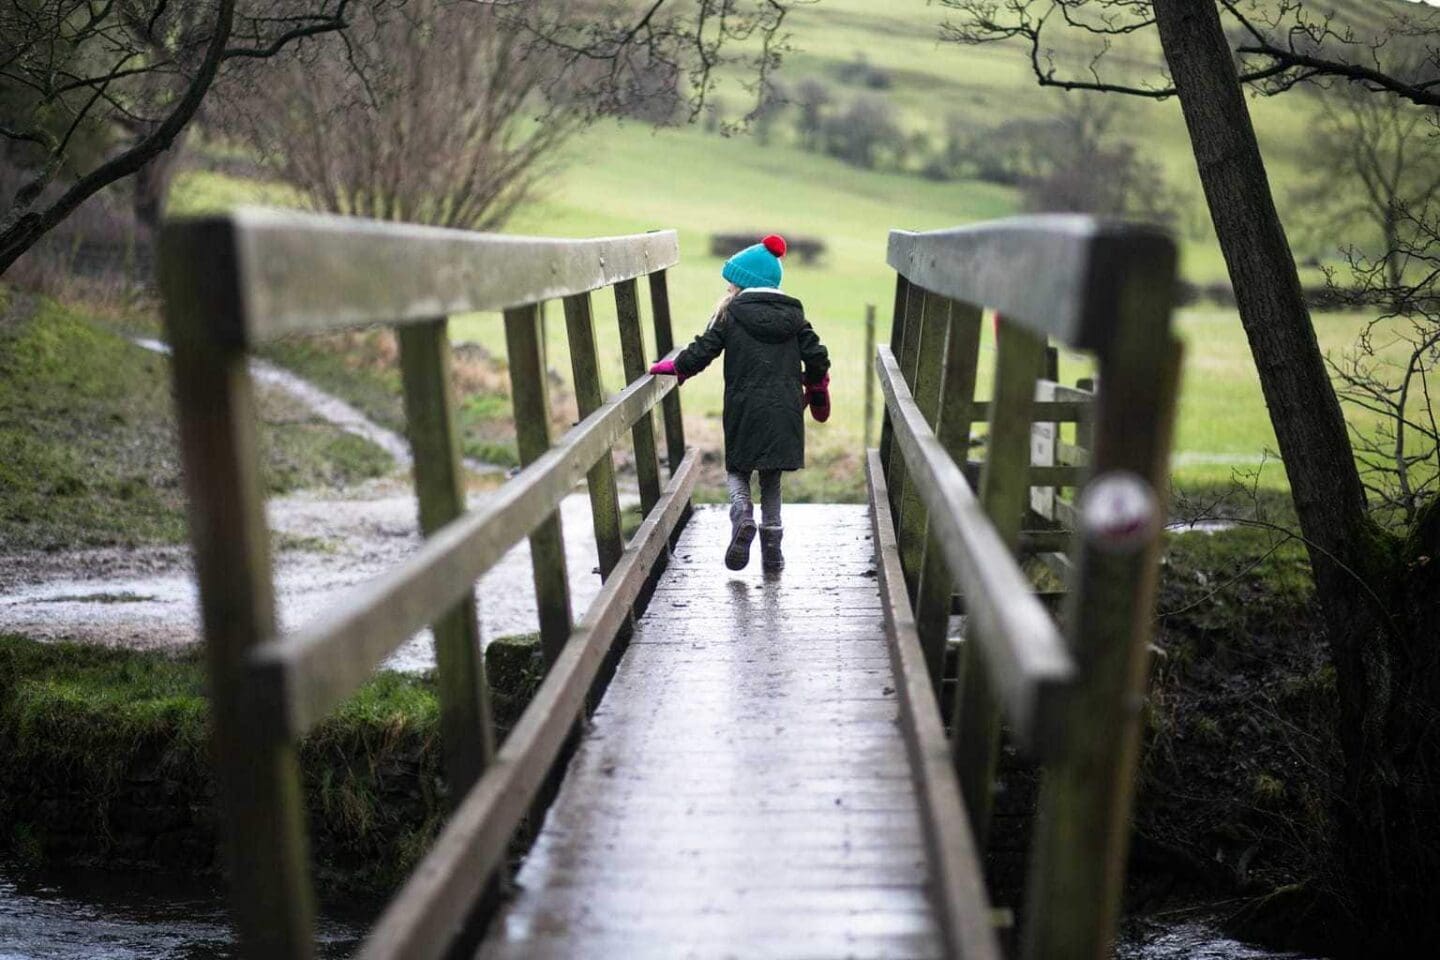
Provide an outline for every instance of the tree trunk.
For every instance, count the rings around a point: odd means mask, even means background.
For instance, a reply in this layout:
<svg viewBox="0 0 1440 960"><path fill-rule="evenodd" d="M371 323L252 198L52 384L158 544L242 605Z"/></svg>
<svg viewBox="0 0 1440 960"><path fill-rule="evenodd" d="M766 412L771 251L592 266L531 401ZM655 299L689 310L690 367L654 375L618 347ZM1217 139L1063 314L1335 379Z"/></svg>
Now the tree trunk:
<svg viewBox="0 0 1440 960"><path fill-rule="evenodd" d="M1365 922L1392 921L1381 928L1402 939L1433 935L1437 924L1434 895L1435 824L1422 824L1420 814L1434 810L1434 767L1422 762L1420 771L1397 771L1398 761L1434 759L1434 704L1401 703L1401 690L1433 690L1436 653L1433 625L1428 640L1401 583L1401 551L1371 523L1343 416L1308 314L1294 260L1276 208L1231 52L1213 0L1153 0L1163 50L1175 82L1203 186L1286 469L1302 534L1306 540L1336 676L1339 699L1338 730L1345 761L1343 792L1338 807L1347 885ZM1396 670L1431 671L1418 688Z"/></svg>
<svg viewBox="0 0 1440 960"><path fill-rule="evenodd" d="M149 161L134 174L132 180L132 209L135 221L134 244L140 254L136 259L140 268L153 270L158 244L159 231L165 215L169 193L179 162L183 155L188 132L187 127L176 138L172 144ZM148 283L154 280L153 276L131 276Z"/></svg>

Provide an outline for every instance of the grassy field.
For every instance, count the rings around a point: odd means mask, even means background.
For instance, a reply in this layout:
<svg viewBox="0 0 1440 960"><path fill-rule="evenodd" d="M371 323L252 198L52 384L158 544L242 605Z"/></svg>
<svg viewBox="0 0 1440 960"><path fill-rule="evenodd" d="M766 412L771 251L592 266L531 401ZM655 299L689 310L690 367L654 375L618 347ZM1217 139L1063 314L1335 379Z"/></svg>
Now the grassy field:
<svg viewBox="0 0 1440 960"><path fill-rule="evenodd" d="M0 540L8 549L122 545L183 540L183 503L170 387L165 358L128 340L133 332L153 333L139 315L104 315L0 287L0 465ZM333 483L343 485L390 471L391 458L375 445L318 420L289 396L264 387L259 391L260 451L268 491L275 493Z"/></svg>
<svg viewBox="0 0 1440 960"><path fill-rule="evenodd" d="M768 147L744 136L723 137L694 127L655 130L636 122L599 124L567 146L559 173L509 225L509 232L559 236L613 235L669 227L679 230L682 258L670 281L677 338L682 342L703 328L721 288L720 260L708 255L710 233L754 229L823 238L828 252L816 266L787 262L786 290L800 298L833 356L836 414L828 425L810 425L811 450L835 477L820 489L838 494L859 492L853 457L861 438L864 306L876 304L883 341L894 280L883 259L890 228L932 229L1014 214L1021 199L1009 188L975 181L933 182L911 175L866 171L793 146L783 117ZM1024 54L1013 46L961 47L936 41L944 10L922 3L876 5L862 0L826 0L798 8L789 22L794 48L779 76L787 83L806 75L830 78L858 56L892 74L889 96L902 127L923 129L951 111L987 128L1011 116L1042 115L1064 108L1063 96L1037 89ZM1182 310L1178 325L1189 347L1177 442L1176 478L1183 483L1225 481L1235 469L1252 470L1274 441L1243 334L1233 310ZM1199 283L1224 279L1224 267L1203 213L1189 144L1177 103L1128 101L1121 129L1163 163L1174 184L1190 193L1203 229L1182 238L1183 275ZM1250 101L1281 207L1305 174L1305 132L1315 108L1305 96ZM180 181L176 194L177 210L211 209L249 200L283 204L297 202L287 189L195 171ZM718 448L722 381L716 369L685 385L683 397L695 442ZM597 318L610 390L622 383L610 296L596 297ZM497 316L457 317L454 332L503 356L503 334ZM1315 320L1323 347L1336 351L1348 346L1364 317L1321 313ZM1142 40L1115 51L1131 79L1153 74L1159 57L1152 40ZM549 336L552 366L568 374L563 321L552 307ZM732 117L743 111L745 95L733 81L719 91L722 108ZM1351 21L1373 16L1370 5L1344 1L1335 5ZM1273 464L1264 471L1263 483L1284 485L1283 471ZM1083 362L1064 363L1062 379L1083 375Z"/></svg>

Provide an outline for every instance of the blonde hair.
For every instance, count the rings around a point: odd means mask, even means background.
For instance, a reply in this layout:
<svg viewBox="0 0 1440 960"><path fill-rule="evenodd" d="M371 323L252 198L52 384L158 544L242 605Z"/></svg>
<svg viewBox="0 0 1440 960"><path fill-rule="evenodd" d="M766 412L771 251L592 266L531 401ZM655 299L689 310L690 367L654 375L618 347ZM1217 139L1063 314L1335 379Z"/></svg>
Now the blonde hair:
<svg viewBox="0 0 1440 960"><path fill-rule="evenodd" d="M727 282L727 288L717 301L711 316L708 326L712 326L722 318L726 310L735 297L742 291L736 284Z"/></svg>

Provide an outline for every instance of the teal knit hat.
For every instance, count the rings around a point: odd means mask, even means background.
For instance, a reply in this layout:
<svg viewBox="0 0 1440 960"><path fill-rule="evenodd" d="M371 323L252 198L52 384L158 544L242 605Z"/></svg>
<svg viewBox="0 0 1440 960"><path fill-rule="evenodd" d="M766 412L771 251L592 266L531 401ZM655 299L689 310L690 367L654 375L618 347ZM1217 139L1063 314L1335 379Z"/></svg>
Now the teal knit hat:
<svg viewBox="0 0 1440 960"><path fill-rule="evenodd" d="M743 249L726 261L722 270L722 277L740 288L767 287L780 288L783 272L780 259L786 253L786 241L778 235L768 235L759 243Z"/></svg>

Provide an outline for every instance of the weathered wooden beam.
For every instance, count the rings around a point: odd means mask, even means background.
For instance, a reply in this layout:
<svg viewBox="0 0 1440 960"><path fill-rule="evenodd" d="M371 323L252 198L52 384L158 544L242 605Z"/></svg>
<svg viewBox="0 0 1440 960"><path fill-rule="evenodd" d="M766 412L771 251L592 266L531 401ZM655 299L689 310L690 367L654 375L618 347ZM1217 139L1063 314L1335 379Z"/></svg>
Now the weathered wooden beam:
<svg viewBox="0 0 1440 960"><path fill-rule="evenodd" d="M1093 413L1090 400L1041 400L1033 403L1032 411L1035 421L1058 423L1077 423L1086 421ZM970 414L975 422L987 422L991 414L991 403L987 401L976 401L971 408Z"/></svg>
<svg viewBox="0 0 1440 960"><path fill-rule="evenodd" d="M1131 311L1126 301L1128 284L1114 279L1141 275L1154 284L1167 284L1166 303L1173 301L1175 244L1166 230L1069 214L1016 217L972 226L921 233L893 230L889 236L888 263L911 283L962 302L983 304L1038 335L1053 337L1070 348L1106 352Z"/></svg>
<svg viewBox="0 0 1440 960"><path fill-rule="evenodd" d="M541 459L551 447L551 430L542 316L540 305L532 304L504 311L504 318L512 401L518 451L522 467L528 467ZM573 617L561 513L558 506L530 532L529 541L542 653L546 664L552 663L571 632ZM601 456L608 459L608 450Z"/></svg>
<svg viewBox="0 0 1440 960"><path fill-rule="evenodd" d="M874 424L874 375L872 359L875 346L875 334L876 312L875 305L867 303L865 307L865 334L863 356L863 364L864 370L863 385L864 395L862 436L864 449L870 448Z"/></svg>
<svg viewBox="0 0 1440 960"><path fill-rule="evenodd" d="M208 230L182 238L168 232L161 240L159 263L169 341L191 535L199 592L210 707L211 741L232 907L242 951L249 956L303 960L313 955L313 894L309 880L303 802L294 743L256 730L245 684L247 658L276 634L271 558L257 448L255 397L244 352L209 337L213 308L232 320L239 306L232 298L211 299L235 255L230 235ZM186 249L184 241L204 239L201 249Z"/></svg>
<svg viewBox="0 0 1440 960"><path fill-rule="evenodd" d="M669 536L685 510L697 475L698 458L692 451L678 466L655 510L646 519L562 651L486 773L459 806L430 851L383 914L357 954L357 960L446 957L491 876L505 861L511 836L531 806L582 711L588 692L653 565L666 550Z"/></svg>
<svg viewBox="0 0 1440 960"><path fill-rule="evenodd" d="M1086 487L1078 507L1078 551L1065 618L1069 644L1082 668L1059 756L1046 772L1040 797L1028 897L1035 918L1023 933L1026 958L1105 956L1111 951L1119 914L1130 828L1130 818L1159 566L1158 557L1183 348L1172 339L1157 356L1147 329L1143 331L1101 359L1103 389L1095 423L1095 479ZM1162 296L1163 284L1149 295Z"/></svg>
<svg viewBox="0 0 1440 960"><path fill-rule="evenodd" d="M909 285L903 275L897 273L890 331L890 351L895 358L901 356L904 338L905 312L908 297ZM892 428L889 409L882 403L881 410L882 418L879 448L882 463L886 469L893 509L898 501L897 483L903 478L890 476L888 472L892 464L893 450ZM878 353L866 356L866 363L873 367L878 361Z"/></svg>
<svg viewBox="0 0 1440 960"><path fill-rule="evenodd" d="M669 357L675 349L666 272L661 270L649 274L648 282L657 353L662 357ZM680 396L678 392L672 392L663 400L662 409L666 438L667 466L672 475L685 453L684 427Z"/></svg>
<svg viewBox="0 0 1440 960"><path fill-rule="evenodd" d="M623 368L627 382L633 382L646 375L648 368L645 351L636 283L632 278L616 284L614 290L619 328ZM643 512L648 513L660 497L661 483L655 434L653 413L647 413L631 428L637 479Z"/></svg>
<svg viewBox="0 0 1440 960"><path fill-rule="evenodd" d="M983 876L983 862L971 834L938 705L937 689L920 642L906 592L880 455L868 450L866 464L879 586L907 746L916 781L934 885L932 896L946 941L947 956L977 960L1002 956L991 920L991 913Z"/></svg>
<svg viewBox="0 0 1440 960"><path fill-rule="evenodd" d="M588 416L604 402L604 390L600 371L590 294L582 293L565 299L564 306L572 364L573 382L578 409L582 417ZM613 454L608 452L592 466L586 478L596 542L599 568L602 580L608 576L618 561L624 547Z"/></svg>
<svg viewBox="0 0 1440 960"><path fill-rule="evenodd" d="M910 283L907 287L903 322L901 352L895 357L907 389L913 391L915 367L922 330L926 291ZM887 476L893 504L898 543L903 557L907 549L906 529L904 525L904 510L908 498L913 511L919 504L908 487L907 466L902 452L892 445Z"/></svg>
<svg viewBox="0 0 1440 960"><path fill-rule="evenodd" d="M979 486L979 500L997 536L1010 556L1017 554L1022 523L1029 499L1026 477L1048 469L1030 466L1030 434L1036 382L1043 372L1046 340L1004 319L998 325L996 374L989 426L989 441ZM1002 711L990 672L976 661L990 652L982 646L966 644L960 666L960 690L955 704L953 745L962 789L975 835L982 845L986 842L993 803L994 781L1000 746Z"/></svg>
<svg viewBox="0 0 1440 960"><path fill-rule="evenodd" d="M1025 476L1025 484L1032 487L1040 486L1080 487L1089 475L1089 468L1077 466L1059 466L1031 465ZM961 469L973 486L977 486L983 473L985 460L965 461Z"/></svg>
<svg viewBox="0 0 1440 960"><path fill-rule="evenodd" d="M1059 529L1057 530L1030 530L1021 532L1018 541L1018 548L1021 553L1029 554L1038 553L1065 553L1072 547L1073 533L1070 529Z"/></svg>
<svg viewBox="0 0 1440 960"><path fill-rule="evenodd" d="M925 502L947 565L970 603L971 631L985 651L984 660L1020 744L1041 755L1056 744L1055 730L1062 714L1064 690L1073 680L1074 666L1055 625L1038 601L1015 559L986 516L968 482L932 432L914 402L888 347L877 349L877 376L892 416L895 440Z"/></svg>
<svg viewBox="0 0 1440 960"><path fill-rule="evenodd" d="M937 426L940 416L949 324L950 306L948 301L928 292L923 294L921 308L916 321L919 331L915 352L912 392L918 407L933 431ZM927 521L925 505L919 500L913 483L906 483L896 525L901 561L910 598L917 597L927 539Z"/></svg>
<svg viewBox="0 0 1440 960"><path fill-rule="evenodd" d="M968 450L972 423L969 407L973 402L977 376L982 310L970 305L951 303L939 417L935 429L939 443L953 461L963 462ZM945 563L943 546L936 540L935 531L932 527L928 532L915 608L917 630L937 692L943 673L943 662L948 623L948 601L956 581Z"/></svg>
<svg viewBox="0 0 1440 960"><path fill-rule="evenodd" d="M451 355L445 318L401 328L398 334L407 431L413 451L413 465L421 531L427 538L466 512L466 488L454 412ZM452 797L458 799L476 781L494 753L494 735L473 589L466 591L457 603L432 623L445 769Z"/></svg>
<svg viewBox="0 0 1440 960"><path fill-rule="evenodd" d="M209 336L233 345L252 345L292 333L324 331L377 323L405 324L468 312L497 311L581 293L674 266L679 256L675 231L588 240L537 238L472 232L289 211L244 209L222 215L169 221L165 227L177 270L188 273L217 266L206 261L205 246L221 238L235 253L198 293L196 306Z"/></svg>
<svg viewBox="0 0 1440 960"><path fill-rule="evenodd" d="M450 606L512 546L551 516L590 468L638 418L676 387L674 377L648 377L631 385L565 434L552 448L494 494L485 505L442 528L415 553L385 573L357 587L296 634L258 645L250 658L256 703L250 719L258 734L261 725L273 726L275 736L298 737L359 686L388 654Z"/></svg>

